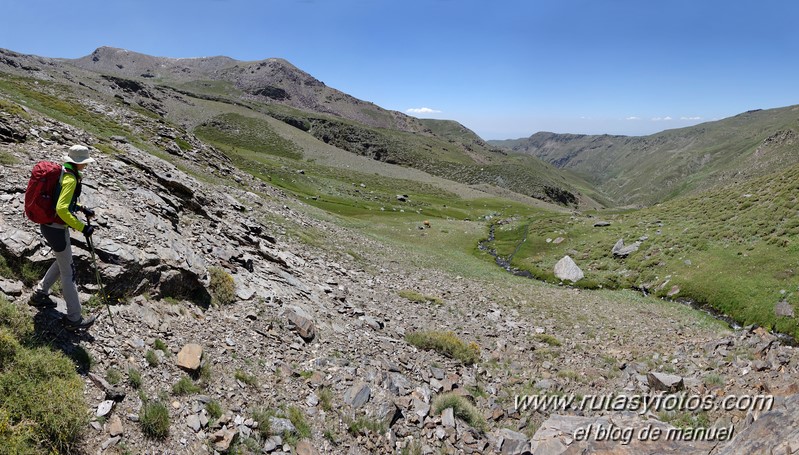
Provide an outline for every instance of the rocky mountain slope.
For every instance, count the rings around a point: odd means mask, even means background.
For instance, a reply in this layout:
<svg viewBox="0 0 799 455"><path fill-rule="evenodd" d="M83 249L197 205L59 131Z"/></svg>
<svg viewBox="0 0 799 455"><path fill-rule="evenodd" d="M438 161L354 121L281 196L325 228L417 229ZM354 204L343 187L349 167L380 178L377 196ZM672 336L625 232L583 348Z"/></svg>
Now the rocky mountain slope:
<svg viewBox="0 0 799 455"><path fill-rule="evenodd" d="M798 162L797 155L799 125L797 121L798 106L751 111L725 119L640 137L538 133L524 139L489 142L493 145L538 157L560 168L574 171L596 185L619 205L636 204L648 205L668 199L731 183L740 183L748 179L777 171Z"/></svg>
<svg viewBox="0 0 799 455"><path fill-rule="evenodd" d="M594 292L544 284L508 275L488 261L452 255L452 261L433 262L431 253L393 239L366 234L236 167L229 157L181 127L124 102L103 104L100 98L51 98L43 79L43 90L27 92L27 106L0 95L0 254L5 264L0 290L13 306L33 318L39 345L72 356L83 381L87 420L73 453L505 453L647 452L750 453L754 450L795 451L794 425L774 425L773 421L792 422L799 353L762 329L751 327L734 331L680 304L644 298L632 292ZM82 201L97 210L100 228L94 236L102 279L111 300L111 318L98 300L90 254L81 234L72 235L79 285L87 309L101 318L85 335L63 331L57 321L59 309L38 311L26 305L34 279L25 273L53 260L33 225L22 217L22 206L29 168L40 159L57 160L72 143L90 144L99 160L88 168ZM662 410L633 414L574 406L537 410L517 406L519 396L651 394L664 388L709 397L773 394L772 410ZM621 438L578 437L578 430L611 422L623 428L729 428L735 440L690 441L644 440L623 444ZM481 222L440 218L408 229L417 243L436 235L483 230ZM162 404L168 423L165 433L146 425L152 404ZM22 90L5 78L1 90Z"/></svg>
<svg viewBox="0 0 799 455"><path fill-rule="evenodd" d="M118 48L101 47L88 56L62 62L100 74L110 75L131 80L147 80L157 84L166 84L189 90L219 95L225 94L225 85L240 98L282 104L306 111L331 114L374 127L397 129L410 132L422 132L425 128L419 120L395 111L388 111L374 104L360 100L330 87L283 59L275 58L252 62L244 62L225 57L177 58L155 57Z"/></svg>

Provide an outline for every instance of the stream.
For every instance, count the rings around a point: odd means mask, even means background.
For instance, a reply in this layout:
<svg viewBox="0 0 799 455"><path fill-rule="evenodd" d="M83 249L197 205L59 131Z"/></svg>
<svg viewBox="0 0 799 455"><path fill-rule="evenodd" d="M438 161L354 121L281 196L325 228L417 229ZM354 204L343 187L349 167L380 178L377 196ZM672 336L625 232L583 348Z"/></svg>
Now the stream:
<svg viewBox="0 0 799 455"><path fill-rule="evenodd" d="M506 258L501 257L491 245L495 239L495 232L496 224L491 224L489 228L489 235L487 239L479 242L478 248L494 257L496 264L508 272L514 275L531 279L537 279L528 271L515 268L511 266L512 259L519 250L527 238L529 226L525 229L524 239L519 243L513 253ZM738 330L743 327L731 317L725 314L720 312L706 304L699 303L689 298L679 298L671 301L683 304L723 322L729 326L732 330ZM772 331L771 333L779 339L782 344L792 346L799 346L799 342L793 337L787 334ZM644 289L636 288L631 289L642 292L645 297L649 295Z"/></svg>

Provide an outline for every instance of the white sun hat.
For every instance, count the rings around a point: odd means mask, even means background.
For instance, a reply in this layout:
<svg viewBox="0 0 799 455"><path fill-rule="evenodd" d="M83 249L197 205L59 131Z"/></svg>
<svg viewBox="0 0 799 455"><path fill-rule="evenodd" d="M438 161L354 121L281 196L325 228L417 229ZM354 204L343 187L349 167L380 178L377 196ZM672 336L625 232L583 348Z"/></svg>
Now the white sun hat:
<svg viewBox="0 0 799 455"><path fill-rule="evenodd" d="M63 155L62 159L67 162L77 164L82 164L94 162L95 160L89 156L89 148L85 146L79 145L74 145L69 148L69 154L64 156Z"/></svg>

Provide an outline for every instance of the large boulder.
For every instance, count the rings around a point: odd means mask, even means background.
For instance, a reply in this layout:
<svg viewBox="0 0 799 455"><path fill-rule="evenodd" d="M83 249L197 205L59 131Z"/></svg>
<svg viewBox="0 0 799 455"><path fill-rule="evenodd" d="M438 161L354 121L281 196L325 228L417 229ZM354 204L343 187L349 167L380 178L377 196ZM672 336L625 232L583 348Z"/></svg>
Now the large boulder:
<svg viewBox="0 0 799 455"><path fill-rule="evenodd" d="M719 452L722 455L739 455L760 453L769 454L794 454L799 452L799 395L792 395L775 404L772 410L764 413L753 423L737 433L734 439Z"/></svg>
<svg viewBox="0 0 799 455"><path fill-rule="evenodd" d="M569 281L576 282L583 278L584 278L584 273L571 258L571 257L567 255L557 262L554 268L554 273L556 277L564 281Z"/></svg>
<svg viewBox="0 0 799 455"><path fill-rule="evenodd" d="M610 252L616 257L624 258L635 252L640 248L641 242L637 241L629 245L625 246L623 239L619 239L614 246Z"/></svg>

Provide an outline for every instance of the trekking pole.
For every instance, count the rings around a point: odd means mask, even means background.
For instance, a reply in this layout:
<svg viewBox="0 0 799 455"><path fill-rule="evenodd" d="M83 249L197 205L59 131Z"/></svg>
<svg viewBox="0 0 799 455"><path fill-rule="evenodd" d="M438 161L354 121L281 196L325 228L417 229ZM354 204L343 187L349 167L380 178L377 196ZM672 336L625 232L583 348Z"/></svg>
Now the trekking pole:
<svg viewBox="0 0 799 455"><path fill-rule="evenodd" d="M96 279L101 293L101 298L105 304L111 321L114 333L117 333L116 327L113 318L111 310L107 300L96 259L95 250L92 238L92 236L87 236L86 240L89 246L92 260L95 272Z"/></svg>

